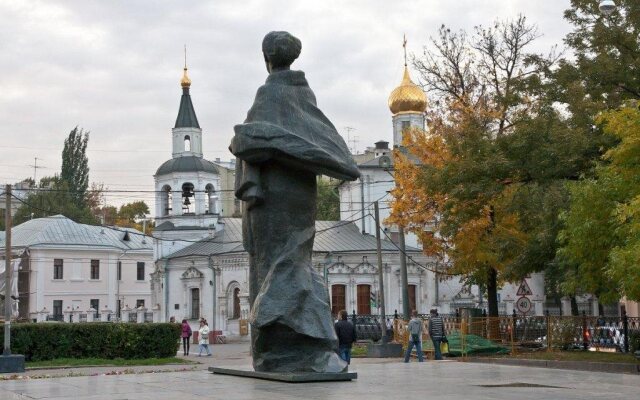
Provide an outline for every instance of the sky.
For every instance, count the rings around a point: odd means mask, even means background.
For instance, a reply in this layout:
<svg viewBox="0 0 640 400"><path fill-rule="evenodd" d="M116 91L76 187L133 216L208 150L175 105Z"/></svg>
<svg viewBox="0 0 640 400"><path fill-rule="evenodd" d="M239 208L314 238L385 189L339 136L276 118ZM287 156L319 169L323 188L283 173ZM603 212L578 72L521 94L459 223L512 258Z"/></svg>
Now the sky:
<svg viewBox="0 0 640 400"><path fill-rule="evenodd" d="M454 30L472 31L475 26L524 14L543 36L535 42L535 51L547 52L553 44L563 48L563 38L572 28L562 17L570 0L350 0L269 0L215 1L119 0L47 1L29 0L0 0L0 182L13 183L35 175L33 166L37 159L36 179L59 172L64 139L75 125L90 132L88 151L91 182L102 183L110 190L153 191L153 175L158 167L171 157L171 131L176 119L181 92L180 81L184 60L183 48L186 43L192 100L203 134L204 158L230 160L227 148L233 133L233 126L243 121L259 86L267 76L261 52L262 37L271 30L287 30L302 40L302 53L291 69L304 70L321 108L343 136L350 139L349 146L359 153L378 140L392 141L391 114L386 103L389 93L401 82L403 63L402 37L406 34L409 57L419 57L428 41L443 23ZM107 193L107 203L114 205L145 199L153 209L152 193Z"/></svg>

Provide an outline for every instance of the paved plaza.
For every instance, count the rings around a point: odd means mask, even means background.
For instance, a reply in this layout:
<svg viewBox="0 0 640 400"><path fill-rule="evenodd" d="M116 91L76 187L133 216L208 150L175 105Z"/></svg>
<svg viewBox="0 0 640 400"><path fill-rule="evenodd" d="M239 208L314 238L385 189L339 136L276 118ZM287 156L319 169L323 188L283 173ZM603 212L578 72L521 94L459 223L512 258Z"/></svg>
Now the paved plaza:
<svg viewBox="0 0 640 400"><path fill-rule="evenodd" d="M212 374L206 371L207 366L241 366L249 364L247 345L214 346L214 357L188 358L204 362L187 371L145 373L150 367L135 367L136 374L107 375L0 381L0 400L25 399L141 399L185 399L196 398L245 400L250 399L386 399L523 399L634 399L640 392L640 375L631 375L572 371L448 361L403 364L400 360L354 359L351 369L358 372L358 380L350 382L290 384ZM84 373L101 373L91 370Z"/></svg>

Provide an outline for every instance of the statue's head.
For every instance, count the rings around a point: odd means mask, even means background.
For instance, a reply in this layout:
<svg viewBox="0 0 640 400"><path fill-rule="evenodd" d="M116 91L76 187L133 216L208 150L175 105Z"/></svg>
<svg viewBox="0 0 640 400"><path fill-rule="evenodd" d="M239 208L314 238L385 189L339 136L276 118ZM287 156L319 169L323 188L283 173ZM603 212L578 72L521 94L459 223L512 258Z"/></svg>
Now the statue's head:
<svg viewBox="0 0 640 400"><path fill-rule="evenodd" d="M300 55L301 49L301 41L289 33L284 31L272 31L265 36L262 43L262 49L267 67L268 72L288 69L295 59Z"/></svg>

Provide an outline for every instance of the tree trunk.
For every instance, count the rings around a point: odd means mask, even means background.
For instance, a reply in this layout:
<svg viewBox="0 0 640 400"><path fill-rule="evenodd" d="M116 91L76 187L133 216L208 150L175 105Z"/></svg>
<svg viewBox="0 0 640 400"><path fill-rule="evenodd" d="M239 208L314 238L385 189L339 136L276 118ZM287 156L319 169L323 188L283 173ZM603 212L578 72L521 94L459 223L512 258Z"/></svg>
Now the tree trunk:
<svg viewBox="0 0 640 400"><path fill-rule="evenodd" d="M497 287L497 272L495 268L489 266L487 277L487 290L488 312L488 317L498 317L498 310Z"/></svg>

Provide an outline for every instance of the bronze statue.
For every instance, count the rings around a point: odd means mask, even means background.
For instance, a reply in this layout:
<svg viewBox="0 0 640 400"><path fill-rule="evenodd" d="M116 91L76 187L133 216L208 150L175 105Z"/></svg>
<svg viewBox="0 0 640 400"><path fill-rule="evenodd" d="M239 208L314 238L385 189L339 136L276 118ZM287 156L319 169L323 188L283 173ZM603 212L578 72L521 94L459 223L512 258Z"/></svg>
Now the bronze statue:
<svg viewBox="0 0 640 400"><path fill-rule="evenodd" d="M250 272L251 332L253 364L256 371L281 372L343 372L347 366L336 354L337 342L332 319L328 294L321 276L313 270L311 260L315 229L317 187L315 175L322 174L344 180L356 180L359 172L344 141L333 125L317 107L314 93L309 87L303 72L290 70L290 65L300 54L302 42L287 32L271 32L263 39L262 50L269 75L265 84L258 89L256 97L244 123L237 126L229 149L239 160L236 172L236 197L243 201L243 238L245 249L249 252Z"/></svg>

